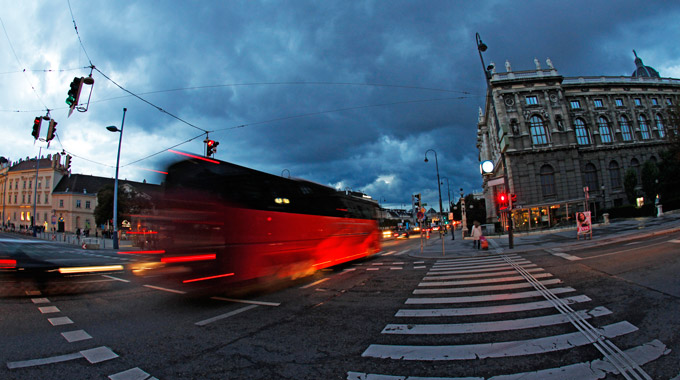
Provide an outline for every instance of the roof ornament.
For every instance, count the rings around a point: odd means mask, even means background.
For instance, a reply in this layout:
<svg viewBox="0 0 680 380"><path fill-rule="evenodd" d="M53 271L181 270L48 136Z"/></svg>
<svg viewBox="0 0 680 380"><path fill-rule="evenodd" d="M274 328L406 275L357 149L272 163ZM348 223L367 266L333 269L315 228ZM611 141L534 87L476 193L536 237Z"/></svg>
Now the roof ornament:
<svg viewBox="0 0 680 380"><path fill-rule="evenodd" d="M549 69L553 70L555 69L552 62L550 58L549 57L546 59L546 63Z"/></svg>
<svg viewBox="0 0 680 380"><path fill-rule="evenodd" d="M510 64L509 60L506 60L505 65L506 68L506 72L512 72L511 64Z"/></svg>
<svg viewBox="0 0 680 380"><path fill-rule="evenodd" d="M539 60L536 58L534 58L534 62L536 67L536 70L539 71L541 70L541 66Z"/></svg>

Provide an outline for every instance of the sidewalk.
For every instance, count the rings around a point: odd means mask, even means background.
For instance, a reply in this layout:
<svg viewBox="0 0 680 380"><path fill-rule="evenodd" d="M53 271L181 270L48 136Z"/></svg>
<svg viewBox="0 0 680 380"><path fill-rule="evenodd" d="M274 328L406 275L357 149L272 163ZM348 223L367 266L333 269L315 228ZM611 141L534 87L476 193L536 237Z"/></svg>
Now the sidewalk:
<svg viewBox="0 0 680 380"><path fill-rule="evenodd" d="M429 239L423 239L423 247L422 254L419 247L412 249L409 255L413 257L424 258L447 258L468 257L492 254L501 248L503 253L524 253L537 250L554 249L561 252L566 252L595 247L608 244L675 232L680 232L680 213L666 214L660 217L651 217L615 220L608 224L594 224L592 238L585 240L583 236L578 241L575 227L566 229L514 234L514 249L508 249L508 235L487 237L489 244L489 250L478 250L473 248L473 240L469 238L462 239L460 230L456 231L455 240L451 240L451 234L444 236L444 252L442 252L442 240L438 235L434 235ZM413 236L412 239L419 239L419 236Z"/></svg>

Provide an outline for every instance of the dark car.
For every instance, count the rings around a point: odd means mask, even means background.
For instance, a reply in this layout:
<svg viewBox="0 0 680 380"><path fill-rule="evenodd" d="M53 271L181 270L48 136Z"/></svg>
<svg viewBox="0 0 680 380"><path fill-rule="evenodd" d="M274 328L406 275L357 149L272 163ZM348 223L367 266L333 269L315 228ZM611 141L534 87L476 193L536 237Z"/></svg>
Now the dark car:
<svg viewBox="0 0 680 380"><path fill-rule="evenodd" d="M396 238L404 238L408 239L410 236L409 232L406 230L395 230L393 233L393 237Z"/></svg>

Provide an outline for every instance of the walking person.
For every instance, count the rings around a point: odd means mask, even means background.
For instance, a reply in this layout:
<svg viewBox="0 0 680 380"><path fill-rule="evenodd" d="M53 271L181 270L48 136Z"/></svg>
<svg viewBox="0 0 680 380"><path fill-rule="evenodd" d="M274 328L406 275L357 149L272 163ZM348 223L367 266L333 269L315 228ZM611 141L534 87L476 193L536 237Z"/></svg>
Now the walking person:
<svg viewBox="0 0 680 380"><path fill-rule="evenodd" d="M473 243L473 248L481 249L480 248L480 238L482 235L482 231L480 223L476 221L474 221L474 225L471 232L471 236L472 236L474 240Z"/></svg>

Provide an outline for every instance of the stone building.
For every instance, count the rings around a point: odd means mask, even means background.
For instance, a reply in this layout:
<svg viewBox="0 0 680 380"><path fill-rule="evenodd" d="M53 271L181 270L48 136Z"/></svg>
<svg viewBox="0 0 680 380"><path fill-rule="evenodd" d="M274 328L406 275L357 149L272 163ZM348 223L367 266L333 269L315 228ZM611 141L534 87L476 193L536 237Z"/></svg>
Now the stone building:
<svg viewBox="0 0 680 380"><path fill-rule="evenodd" d="M642 165L647 161L659 161L661 152L668 143L668 134L678 132L668 124L671 108L680 102L680 80L660 77L656 70L643 64L641 59L635 55L636 70L629 76L563 77L548 58L545 69L538 60L534 60L535 70L513 71L509 62L505 64L506 72L498 72L491 68L486 109L479 111L477 142L481 161L490 161L494 164L492 172L482 176L487 209L487 222L498 222L506 213L498 213L498 195L503 192L517 195L512 212L514 225L517 230L527 230L571 223L575 212L587 209L597 215L604 209L628 203L623 186L624 174L630 167L637 172L639 185ZM505 189L503 178L506 167L509 189Z"/></svg>

